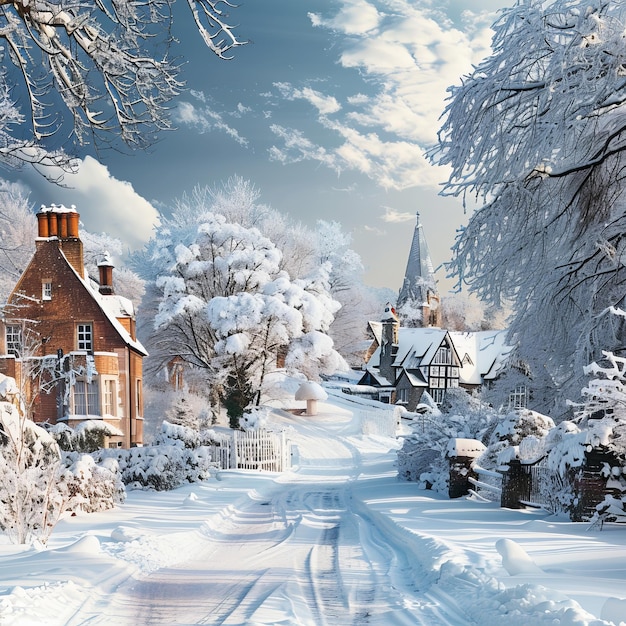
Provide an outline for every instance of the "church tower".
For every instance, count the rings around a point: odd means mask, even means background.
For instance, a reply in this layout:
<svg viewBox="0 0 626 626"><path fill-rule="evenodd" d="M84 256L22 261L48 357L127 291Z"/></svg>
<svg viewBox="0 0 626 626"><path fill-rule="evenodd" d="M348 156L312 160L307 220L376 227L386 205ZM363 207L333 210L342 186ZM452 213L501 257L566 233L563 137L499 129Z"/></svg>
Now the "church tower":
<svg viewBox="0 0 626 626"><path fill-rule="evenodd" d="M419 211L416 215L416 224L402 287L397 302L397 309L403 326L414 327L441 327L441 319L440 298L437 289L434 271L422 225L420 224Z"/></svg>

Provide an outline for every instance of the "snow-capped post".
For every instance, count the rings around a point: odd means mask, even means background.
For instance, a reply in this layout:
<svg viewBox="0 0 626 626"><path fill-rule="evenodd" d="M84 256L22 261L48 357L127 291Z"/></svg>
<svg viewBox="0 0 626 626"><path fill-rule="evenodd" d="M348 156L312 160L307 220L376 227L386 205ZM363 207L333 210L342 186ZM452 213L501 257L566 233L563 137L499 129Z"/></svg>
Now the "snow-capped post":
<svg viewBox="0 0 626 626"><path fill-rule="evenodd" d="M475 439L461 438L452 438L448 443L446 455L449 461L449 498L456 498L464 496L468 494L471 487L470 478L477 478L472 468L474 462L486 449L485 445L480 441Z"/></svg>
<svg viewBox="0 0 626 626"><path fill-rule="evenodd" d="M328 395L320 385L312 381L308 381L303 383L302 383L296 392L295 397L295 401L306 401L306 416L313 416L317 415L317 400L325 401L328 397Z"/></svg>

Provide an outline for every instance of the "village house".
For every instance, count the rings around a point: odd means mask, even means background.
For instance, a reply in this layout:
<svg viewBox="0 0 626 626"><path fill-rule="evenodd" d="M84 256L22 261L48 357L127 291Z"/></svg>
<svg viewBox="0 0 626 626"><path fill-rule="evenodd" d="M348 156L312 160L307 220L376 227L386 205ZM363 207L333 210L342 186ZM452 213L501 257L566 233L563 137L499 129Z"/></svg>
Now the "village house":
<svg viewBox="0 0 626 626"><path fill-rule="evenodd" d="M403 405L408 411L414 411L422 399L423 392L427 392L438 405L442 403L447 389L460 387L470 392L478 389L496 379L504 367L511 349L505 344L506 330L493 330L470 332L456 332L434 327L420 328L401 328L392 306L388 305L380 325L380 339L375 341L378 345L373 351L366 365L365 371L358 385L376 388L378 400Z"/></svg>
<svg viewBox="0 0 626 626"><path fill-rule="evenodd" d="M418 215L403 284L398 297L397 307L414 315L404 327L396 309L388 302L381 320L369 323L374 338L367 353L365 371L358 384L362 388L371 388L379 400L404 406L414 412L426 391L437 404L442 404L447 389L461 387L471 392L496 379L504 367L512 349L505 344L506 330L490 330L475 332L455 332L441 328L441 300L436 288L434 272L422 226Z"/></svg>
<svg viewBox="0 0 626 626"><path fill-rule="evenodd" d="M113 266L107 256L98 265L98 280L88 276L84 266L83 247L79 234L79 216L74 207L53 206L42 208L37 215L38 227L35 253L10 295L2 320L4 332L0 334L0 372L15 378L22 391L30 418L37 422L63 423L73 428L83 422L101 421L113 427L107 443L110 447L129 447L143 445L143 429L142 358L148 354L136 337L134 306L128 299L115 295L113 287Z"/></svg>

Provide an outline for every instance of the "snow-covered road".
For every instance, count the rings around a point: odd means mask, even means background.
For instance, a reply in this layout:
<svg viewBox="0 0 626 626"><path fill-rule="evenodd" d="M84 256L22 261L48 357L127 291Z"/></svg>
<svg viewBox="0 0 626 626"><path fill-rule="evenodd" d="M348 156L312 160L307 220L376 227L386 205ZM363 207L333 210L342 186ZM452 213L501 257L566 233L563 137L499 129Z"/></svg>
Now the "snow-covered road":
<svg viewBox="0 0 626 626"><path fill-rule="evenodd" d="M555 518L540 510L509 511L493 503L450 499L397 480L394 464L398 443L392 438L365 436L349 406L333 398L314 419L276 413L272 418L287 429L294 446L294 470L280 474L238 471L221 471L214 479L168 492L130 492L127 502L114 510L62 520L45 549L26 549L0 543L0 624L8 626L163 626L207 624L339 626L355 624L522 626L534 625L597 626L626 621L625 565L626 533L622 527L608 526L601 532Z"/></svg>
<svg viewBox="0 0 626 626"><path fill-rule="evenodd" d="M425 594L427 576L400 535L385 533L359 497L363 482L373 479L366 466L380 458L380 450L373 455L359 449L357 439L335 433L329 441L327 429L320 430L321 420L312 427L300 418L293 419L300 422L298 431L290 432L299 451L299 468L272 481L249 474L250 489L235 502L212 514L197 532L189 534L184 560L123 583L112 598L102 598L94 605L90 600L69 624L93 624L132 623L150 625L177 624L309 624L334 626L356 624L462 624L462 611L451 601L443 610ZM349 429L349 423L334 419L326 425L333 430Z"/></svg>

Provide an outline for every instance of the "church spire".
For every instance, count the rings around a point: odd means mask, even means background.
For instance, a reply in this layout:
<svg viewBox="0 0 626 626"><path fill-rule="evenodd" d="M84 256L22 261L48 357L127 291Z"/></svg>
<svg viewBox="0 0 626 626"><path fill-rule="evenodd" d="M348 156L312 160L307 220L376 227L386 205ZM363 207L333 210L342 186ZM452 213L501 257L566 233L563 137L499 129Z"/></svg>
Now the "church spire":
<svg viewBox="0 0 626 626"><path fill-rule="evenodd" d="M403 320L412 326L440 326L439 305L439 295L437 289L433 266L423 229L417 211L416 216L416 224L402 287L397 302L397 308Z"/></svg>

